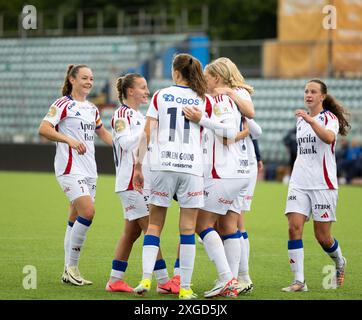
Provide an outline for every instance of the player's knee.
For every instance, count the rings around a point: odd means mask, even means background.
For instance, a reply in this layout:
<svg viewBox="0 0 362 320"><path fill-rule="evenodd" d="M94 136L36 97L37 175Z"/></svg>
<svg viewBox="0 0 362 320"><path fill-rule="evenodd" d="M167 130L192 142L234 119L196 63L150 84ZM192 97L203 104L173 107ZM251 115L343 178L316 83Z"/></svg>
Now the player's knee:
<svg viewBox="0 0 362 320"><path fill-rule="evenodd" d="M195 226L192 224L184 224L180 226L180 234L191 234L195 233Z"/></svg>
<svg viewBox="0 0 362 320"><path fill-rule="evenodd" d="M124 234L125 239L130 243L134 243L139 237L141 234L141 229L136 229L138 230L127 230Z"/></svg>
<svg viewBox="0 0 362 320"><path fill-rule="evenodd" d="M89 206L89 207L84 208L84 211L83 209L81 216L90 221L92 221L94 217L95 213L94 207L93 206Z"/></svg>
<svg viewBox="0 0 362 320"><path fill-rule="evenodd" d="M303 228L304 227L297 224L289 224L289 228L288 233L289 231L289 237L291 240L296 239L300 239L302 235Z"/></svg>
<svg viewBox="0 0 362 320"><path fill-rule="evenodd" d="M224 235L231 234L236 232L237 228L235 225L231 224L219 224L218 229L218 231L220 235Z"/></svg>

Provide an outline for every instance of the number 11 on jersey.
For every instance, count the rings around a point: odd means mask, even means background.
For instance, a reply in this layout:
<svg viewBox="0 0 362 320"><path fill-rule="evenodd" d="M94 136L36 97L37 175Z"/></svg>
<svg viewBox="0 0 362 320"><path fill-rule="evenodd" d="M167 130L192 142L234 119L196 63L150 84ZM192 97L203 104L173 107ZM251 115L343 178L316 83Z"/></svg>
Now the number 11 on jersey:
<svg viewBox="0 0 362 320"><path fill-rule="evenodd" d="M177 108L175 107L171 107L173 108L168 108L168 109L167 113L170 114L170 124L169 141L175 141L175 137L177 113ZM190 128L190 124L188 119L184 118L184 125L183 142L184 143L188 144L189 142ZM182 116L184 117L184 113L182 110Z"/></svg>

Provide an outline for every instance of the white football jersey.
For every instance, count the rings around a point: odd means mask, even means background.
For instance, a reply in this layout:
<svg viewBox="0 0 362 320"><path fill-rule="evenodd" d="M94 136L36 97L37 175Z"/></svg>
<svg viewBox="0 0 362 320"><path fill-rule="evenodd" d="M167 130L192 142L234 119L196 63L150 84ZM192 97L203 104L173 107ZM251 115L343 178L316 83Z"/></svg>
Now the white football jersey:
<svg viewBox="0 0 362 320"><path fill-rule="evenodd" d="M82 175L88 177L97 177L97 171L95 159L95 153L94 140L95 130L101 128L102 124L97 107L92 103L88 101L79 101L73 100L71 96L64 96L53 103L44 119L52 124L57 131L76 140L84 143L86 147L86 151L84 155L80 155L65 143L57 142L55 160L54 164L56 177L66 174L73 174Z"/></svg>
<svg viewBox="0 0 362 320"><path fill-rule="evenodd" d="M158 128L156 134L150 138L153 143L151 150L151 170L171 171L180 172L202 176L203 173L201 131L201 127L185 118L182 109L186 106L196 106L204 113L211 115L211 97L206 96L204 101L189 87L174 85L157 91L153 96L147 112L147 116L158 120Z"/></svg>
<svg viewBox="0 0 362 320"><path fill-rule="evenodd" d="M327 144L319 138L309 124L300 117L297 120L297 132L296 136L298 149L297 152L297 157L293 169L290 181L290 186L302 189L338 189L336 169L335 146L339 129L339 123L337 117L329 111L324 110L313 118L322 126L322 127L331 131L335 134L335 141L331 144Z"/></svg>
<svg viewBox="0 0 362 320"><path fill-rule="evenodd" d="M254 145L252 141L252 138L249 134L245 139L245 141L247 149L249 164L250 165L254 164L256 161L256 157ZM238 87L234 89L235 93L242 99L252 102L251 96L249 92L244 88L242 88Z"/></svg>
<svg viewBox="0 0 362 320"><path fill-rule="evenodd" d="M215 135L213 131L209 129L205 129L203 134L204 150L204 174L205 178L213 178L217 179L222 178L248 178L250 173L249 170L247 147L245 139L240 140L227 146L222 143L223 139ZM237 131L242 129L241 115L234 102L227 95L219 95L213 98L213 104L211 120L217 122L222 122L228 119L232 119Z"/></svg>
<svg viewBox="0 0 362 320"><path fill-rule="evenodd" d="M135 153L139 143L140 137L144 130L145 122L145 116L139 111L132 109L125 105L121 105L114 113L112 120L113 150L116 172L116 176L115 191L118 192L128 190L134 190L132 181L133 177L135 161ZM150 178L149 175L149 167L147 163L148 154L146 154L143 161L142 170L144 177L144 189L149 189Z"/></svg>

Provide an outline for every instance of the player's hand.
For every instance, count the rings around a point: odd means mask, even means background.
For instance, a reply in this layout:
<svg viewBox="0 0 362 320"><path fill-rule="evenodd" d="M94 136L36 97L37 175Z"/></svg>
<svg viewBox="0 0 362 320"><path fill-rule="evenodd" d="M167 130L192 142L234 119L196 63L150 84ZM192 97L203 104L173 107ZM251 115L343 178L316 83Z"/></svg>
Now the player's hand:
<svg viewBox="0 0 362 320"><path fill-rule="evenodd" d="M297 109L295 112L295 116L298 117L302 117L307 123L311 124L314 120L305 110L301 109Z"/></svg>
<svg viewBox="0 0 362 320"><path fill-rule="evenodd" d="M244 118L243 116L242 120L243 126L243 130L245 130L246 134L246 136L249 135L249 124L245 116Z"/></svg>
<svg viewBox="0 0 362 320"><path fill-rule="evenodd" d="M185 107L183 108L183 112L186 118L187 119L195 123L199 123L202 117L202 113L200 109L194 106L190 107Z"/></svg>
<svg viewBox="0 0 362 320"><path fill-rule="evenodd" d="M264 164L263 166L263 162L264 161L260 160L257 162L258 172L259 174L263 172Z"/></svg>
<svg viewBox="0 0 362 320"><path fill-rule="evenodd" d="M71 148L76 150L78 154L83 155L86 151L86 147L82 142L69 138L68 144Z"/></svg>
<svg viewBox="0 0 362 320"><path fill-rule="evenodd" d="M144 178L142 172L141 166L136 164L134 170L133 179L132 181L134 189L142 194L142 190L144 186Z"/></svg>

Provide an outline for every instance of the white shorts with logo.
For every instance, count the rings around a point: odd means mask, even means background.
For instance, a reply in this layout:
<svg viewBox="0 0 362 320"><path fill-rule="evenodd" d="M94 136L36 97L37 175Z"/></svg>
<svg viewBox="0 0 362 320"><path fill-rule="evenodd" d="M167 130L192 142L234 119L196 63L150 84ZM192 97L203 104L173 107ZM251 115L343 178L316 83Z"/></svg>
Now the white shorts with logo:
<svg viewBox="0 0 362 320"><path fill-rule="evenodd" d="M69 200L71 202L82 196L87 196L87 195L91 197L93 202L95 201L96 190L96 186L97 178L93 178L87 177L80 175L73 175L67 174L56 177L59 184Z"/></svg>
<svg viewBox="0 0 362 320"><path fill-rule="evenodd" d="M255 188L258 174L257 163L254 164L256 165L250 165L250 177L248 178L248 182L246 190L244 189L240 190L239 194L231 206L230 209L231 210L238 213L243 212L250 211Z"/></svg>
<svg viewBox="0 0 362 320"><path fill-rule="evenodd" d="M201 209L203 210L215 213L221 215L226 215L227 212L231 207L235 199L237 198L240 191L243 190L245 194L248 181L248 179L242 179L239 178L235 179L205 179L205 187L204 192L205 206Z"/></svg>
<svg viewBox="0 0 362 320"><path fill-rule="evenodd" d="M289 187L286 205L285 214L294 212L302 214L306 216L308 221L312 215L313 221L327 222L332 221L336 221L336 208L338 197L338 190L332 190L328 189L324 190L313 190L301 189Z"/></svg>
<svg viewBox="0 0 362 320"><path fill-rule="evenodd" d="M158 206L169 207L175 193L177 195L178 203L181 208L201 208L204 204L204 198L203 194L204 182L203 177L189 174L167 171L151 171L151 186L150 203Z"/></svg>
<svg viewBox="0 0 362 320"><path fill-rule="evenodd" d="M120 198L125 218L130 221L138 219L149 215L149 200L150 190L143 189L142 194L135 190L129 190L118 192L117 193Z"/></svg>

